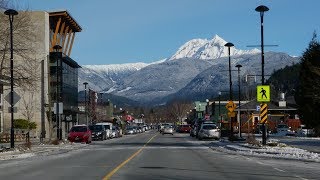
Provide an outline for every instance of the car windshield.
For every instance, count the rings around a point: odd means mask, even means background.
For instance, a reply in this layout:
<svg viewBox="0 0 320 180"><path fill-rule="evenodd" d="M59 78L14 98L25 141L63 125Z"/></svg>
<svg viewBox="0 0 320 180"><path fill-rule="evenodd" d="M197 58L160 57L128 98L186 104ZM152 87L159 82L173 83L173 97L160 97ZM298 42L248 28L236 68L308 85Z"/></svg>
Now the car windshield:
<svg viewBox="0 0 320 180"><path fill-rule="evenodd" d="M105 129L110 129L110 125L104 125Z"/></svg>
<svg viewBox="0 0 320 180"><path fill-rule="evenodd" d="M75 126L71 128L70 132L86 132L87 131L87 127L83 126Z"/></svg>
<svg viewBox="0 0 320 180"><path fill-rule="evenodd" d="M203 129L207 130L216 129L217 128L216 125L205 125L204 124Z"/></svg>
<svg viewBox="0 0 320 180"><path fill-rule="evenodd" d="M277 129L278 128L290 128L286 125L278 125Z"/></svg>
<svg viewBox="0 0 320 180"><path fill-rule="evenodd" d="M92 125L88 127L90 128L89 129L92 131L102 131L103 129L102 125Z"/></svg>

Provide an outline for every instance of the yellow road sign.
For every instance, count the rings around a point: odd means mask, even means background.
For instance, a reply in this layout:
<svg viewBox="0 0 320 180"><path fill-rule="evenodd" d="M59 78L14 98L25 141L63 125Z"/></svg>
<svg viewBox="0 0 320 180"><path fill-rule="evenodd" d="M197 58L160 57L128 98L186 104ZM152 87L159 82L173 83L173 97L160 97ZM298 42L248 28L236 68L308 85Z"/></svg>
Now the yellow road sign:
<svg viewBox="0 0 320 180"><path fill-rule="evenodd" d="M263 124L267 122L267 117L268 111L267 104L264 103L259 106L261 106L260 113L260 120L261 118L260 123L262 123Z"/></svg>
<svg viewBox="0 0 320 180"><path fill-rule="evenodd" d="M229 112L233 112L236 108L236 105L232 102L234 101L230 101L226 104L226 108L227 108Z"/></svg>
<svg viewBox="0 0 320 180"><path fill-rule="evenodd" d="M235 117L236 113L234 112L228 112L228 117Z"/></svg>
<svg viewBox="0 0 320 180"><path fill-rule="evenodd" d="M258 85L257 88L257 101L260 102L270 102L270 86L268 85Z"/></svg>

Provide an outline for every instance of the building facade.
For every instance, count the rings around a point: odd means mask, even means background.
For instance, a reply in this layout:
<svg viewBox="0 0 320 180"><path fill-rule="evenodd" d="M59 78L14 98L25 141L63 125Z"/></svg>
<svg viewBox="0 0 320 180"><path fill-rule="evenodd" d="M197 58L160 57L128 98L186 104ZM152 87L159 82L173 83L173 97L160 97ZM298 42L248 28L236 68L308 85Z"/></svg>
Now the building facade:
<svg viewBox="0 0 320 180"><path fill-rule="evenodd" d="M15 17L14 26L15 27L13 36L14 46L14 90L20 98L15 105L16 111L14 114L14 119L24 119L37 123L37 129L31 132L33 137L55 137L57 121L54 114L54 105L57 101L63 104L61 108L62 112L59 117L63 136L64 139L70 125L76 122L78 109L78 69L80 66L70 56L76 33L81 32L81 28L73 18L67 11L57 11L51 12L36 11L32 12L21 12ZM1 95L0 132L9 132L11 127L11 114L8 110L10 104L6 99L10 91L10 84L8 80L9 73L3 68L1 71ZM0 41L0 52L4 54L2 61L5 65L9 64L9 48L5 45L9 42L9 38L4 41ZM9 23L8 17L1 15L1 19L6 20L0 22L0 27L8 27ZM55 45L60 45L61 49L54 49ZM25 39L20 37L25 35ZM21 27L21 22L24 23Z"/></svg>

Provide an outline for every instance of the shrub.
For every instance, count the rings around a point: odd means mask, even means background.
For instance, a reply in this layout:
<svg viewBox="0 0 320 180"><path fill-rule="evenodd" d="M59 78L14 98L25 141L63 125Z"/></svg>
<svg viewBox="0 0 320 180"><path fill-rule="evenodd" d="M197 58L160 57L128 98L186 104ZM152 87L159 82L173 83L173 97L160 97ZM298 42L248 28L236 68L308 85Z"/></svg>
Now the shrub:
<svg viewBox="0 0 320 180"><path fill-rule="evenodd" d="M15 119L14 122L14 128L19 129L25 129L32 130L37 128L37 124L35 122L31 122L27 120L23 119Z"/></svg>

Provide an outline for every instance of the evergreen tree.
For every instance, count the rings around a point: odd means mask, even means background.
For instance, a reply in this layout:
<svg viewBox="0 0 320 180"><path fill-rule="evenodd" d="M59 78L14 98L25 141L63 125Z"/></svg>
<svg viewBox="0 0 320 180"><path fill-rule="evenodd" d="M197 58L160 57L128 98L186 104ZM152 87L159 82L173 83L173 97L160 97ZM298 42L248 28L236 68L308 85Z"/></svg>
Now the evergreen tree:
<svg viewBox="0 0 320 180"><path fill-rule="evenodd" d="M313 37L308 47L304 53L301 60L301 64L298 89L297 88L295 97L296 101L299 106L299 113L303 123L309 128L315 128L316 133L319 135L320 133L320 109L319 111L320 105L320 43L316 39L316 34L314 33Z"/></svg>

